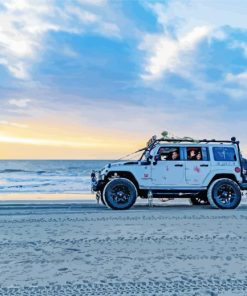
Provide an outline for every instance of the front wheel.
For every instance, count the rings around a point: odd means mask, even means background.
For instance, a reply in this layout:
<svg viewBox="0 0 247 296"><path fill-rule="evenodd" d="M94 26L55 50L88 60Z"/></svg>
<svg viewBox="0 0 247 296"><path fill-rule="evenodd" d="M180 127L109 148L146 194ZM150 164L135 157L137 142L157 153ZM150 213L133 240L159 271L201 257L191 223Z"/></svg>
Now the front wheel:
<svg viewBox="0 0 247 296"><path fill-rule="evenodd" d="M105 188L103 194L106 205L112 209L117 210L126 210L132 207L134 204L137 198L137 190L135 186L130 180L123 178L117 178L112 180L105 186Z"/></svg>
<svg viewBox="0 0 247 296"><path fill-rule="evenodd" d="M103 192L101 192L100 200L103 205L106 206L106 203L104 199Z"/></svg>
<svg viewBox="0 0 247 296"><path fill-rule="evenodd" d="M210 186L208 190L208 199L210 203L211 207L215 208L226 209L233 209L237 207L240 204L242 195L241 196L241 191L239 185L234 181L230 179L225 178L223 179L219 179L214 181Z"/></svg>

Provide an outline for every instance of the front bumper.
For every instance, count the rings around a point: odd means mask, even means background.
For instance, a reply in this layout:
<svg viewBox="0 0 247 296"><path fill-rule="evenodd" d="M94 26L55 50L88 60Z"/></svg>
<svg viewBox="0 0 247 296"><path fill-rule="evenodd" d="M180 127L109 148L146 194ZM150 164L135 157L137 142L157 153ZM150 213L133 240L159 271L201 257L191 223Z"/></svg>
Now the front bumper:
<svg viewBox="0 0 247 296"><path fill-rule="evenodd" d="M99 180L97 177L95 172L92 172L91 175L91 188L92 192L95 192L102 191L104 187L105 182L103 180Z"/></svg>
<svg viewBox="0 0 247 296"><path fill-rule="evenodd" d="M93 192L102 191L104 187L104 183L105 185L104 181L100 180L96 182L92 182L91 187Z"/></svg>

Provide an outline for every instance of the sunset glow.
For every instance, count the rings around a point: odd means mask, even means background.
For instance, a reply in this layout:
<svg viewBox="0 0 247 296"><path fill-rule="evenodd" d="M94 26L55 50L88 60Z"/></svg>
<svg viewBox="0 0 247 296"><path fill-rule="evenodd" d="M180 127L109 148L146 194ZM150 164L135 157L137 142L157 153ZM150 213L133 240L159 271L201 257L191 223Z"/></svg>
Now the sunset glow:
<svg viewBox="0 0 247 296"><path fill-rule="evenodd" d="M0 134L0 146L1 154L0 159L25 159L29 158L42 159L59 159L63 158L68 159L89 159L101 157L102 158L119 158L125 153L131 152L144 144L140 141L123 138L121 142L117 140L117 135L106 135L102 134L97 137L93 137L82 131L72 132L69 127L60 130L54 126L50 128L37 126L33 128L22 125L16 127L16 123L15 125L7 125L9 126L1 129L3 130Z"/></svg>

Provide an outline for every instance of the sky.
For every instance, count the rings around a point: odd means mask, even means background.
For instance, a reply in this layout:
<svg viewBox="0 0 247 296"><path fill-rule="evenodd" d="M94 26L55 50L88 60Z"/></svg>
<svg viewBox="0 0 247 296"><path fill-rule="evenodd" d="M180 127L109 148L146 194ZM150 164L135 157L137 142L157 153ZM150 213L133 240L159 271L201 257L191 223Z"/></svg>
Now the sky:
<svg viewBox="0 0 247 296"><path fill-rule="evenodd" d="M115 159L144 146L148 139L155 134L159 135L164 130L169 131L171 135L181 137L229 139L235 135L240 141L243 154L247 156L247 21L247 0L169 0L165 1L141 0L2 0L0 7L0 159Z"/></svg>

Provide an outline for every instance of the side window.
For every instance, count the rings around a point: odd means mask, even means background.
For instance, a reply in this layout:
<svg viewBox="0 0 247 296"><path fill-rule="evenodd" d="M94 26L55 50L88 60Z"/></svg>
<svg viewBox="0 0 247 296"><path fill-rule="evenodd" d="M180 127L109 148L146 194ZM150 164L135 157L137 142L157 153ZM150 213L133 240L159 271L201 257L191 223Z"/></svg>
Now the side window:
<svg viewBox="0 0 247 296"><path fill-rule="evenodd" d="M169 160L174 161L179 160L181 159L179 147L161 147L158 152L157 159L158 160L166 161Z"/></svg>
<svg viewBox="0 0 247 296"><path fill-rule="evenodd" d="M200 161L207 161L209 160L209 156L208 149L207 147L187 147L186 150L187 156L187 160Z"/></svg>
<svg viewBox="0 0 247 296"><path fill-rule="evenodd" d="M235 149L231 147L213 147L213 153L215 162L216 161L235 161L237 160L236 156Z"/></svg>

